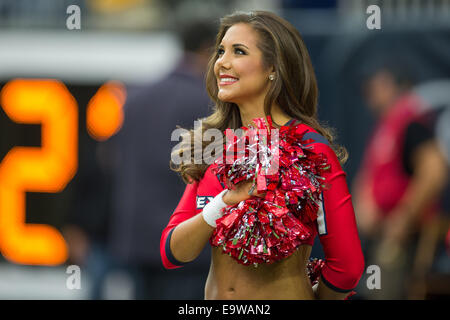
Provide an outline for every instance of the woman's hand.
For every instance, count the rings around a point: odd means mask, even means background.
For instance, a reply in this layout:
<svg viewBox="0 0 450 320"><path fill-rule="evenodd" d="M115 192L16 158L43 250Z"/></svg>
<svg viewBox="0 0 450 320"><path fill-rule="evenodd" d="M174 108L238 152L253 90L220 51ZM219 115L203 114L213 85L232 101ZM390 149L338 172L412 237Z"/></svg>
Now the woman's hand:
<svg viewBox="0 0 450 320"><path fill-rule="evenodd" d="M256 189L256 184L253 188L253 180L247 180L241 182L237 184L235 190L229 190L224 194L222 198L223 202L229 206L234 205L244 200L248 199L252 196L264 197L266 193L258 193Z"/></svg>

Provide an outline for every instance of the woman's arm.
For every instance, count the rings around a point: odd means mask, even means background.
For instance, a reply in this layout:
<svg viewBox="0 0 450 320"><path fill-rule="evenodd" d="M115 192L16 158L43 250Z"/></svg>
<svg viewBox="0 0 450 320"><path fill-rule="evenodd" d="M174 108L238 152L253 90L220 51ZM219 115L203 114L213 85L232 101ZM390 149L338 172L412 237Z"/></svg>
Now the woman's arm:
<svg viewBox="0 0 450 320"><path fill-rule="evenodd" d="M182 266L184 263L192 261L200 254L206 244L214 229L214 220L220 217L220 208L226 205L233 205L252 196L263 196L254 191L250 196L248 193L252 185L252 182L242 182L237 186L235 190L229 190L221 194L220 192L200 213L196 214L196 199L198 183L187 186L182 198L170 220L168 225L163 231L160 245L160 249L163 263L166 268L176 268ZM222 205L210 205L221 201L217 197L222 197Z"/></svg>
<svg viewBox="0 0 450 320"><path fill-rule="evenodd" d="M322 270L321 278L316 291L317 298L322 299L343 299L355 288L361 277L364 270L364 259L358 233L354 211L344 172L333 150L327 145L323 143L313 143L315 152L325 154L331 166L331 170L323 175L329 187L322 193L323 199L319 212L318 227L319 239L322 245L325 256L325 264Z"/></svg>
<svg viewBox="0 0 450 320"><path fill-rule="evenodd" d="M316 299L321 300L343 300L347 297L349 293L343 293L333 290L326 285L324 283L322 279L321 278L317 284L313 286L313 291L316 298Z"/></svg>
<svg viewBox="0 0 450 320"><path fill-rule="evenodd" d="M193 260L200 254L211 235L215 227L215 220L221 216L219 212L224 206L234 205L253 196L251 195L262 196L253 191L252 195L248 193L253 183L250 181L245 181L237 186L235 190L229 190L220 193L205 207L201 213L183 222L176 227L172 234L170 245L171 250L175 258L181 262L189 262Z"/></svg>
<svg viewBox="0 0 450 320"><path fill-rule="evenodd" d="M174 228L170 241L170 249L175 259L183 263L193 261L201 252L206 244L214 229L214 227L210 226L204 219L201 213L181 223Z"/></svg>

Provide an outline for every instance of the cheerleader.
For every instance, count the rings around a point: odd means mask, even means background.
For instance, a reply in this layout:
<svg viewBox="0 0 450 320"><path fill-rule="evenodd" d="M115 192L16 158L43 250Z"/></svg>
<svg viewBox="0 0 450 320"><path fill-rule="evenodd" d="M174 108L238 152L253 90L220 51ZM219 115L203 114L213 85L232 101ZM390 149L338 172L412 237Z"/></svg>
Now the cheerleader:
<svg viewBox="0 0 450 320"><path fill-rule="evenodd" d="M363 272L364 261L351 200L341 163L345 161L346 153L344 148L334 145L330 130L320 125L317 118L317 83L307 49L299 33L290 23L270 12L258 11L249 13L239 12L223 17L216 40L215 50L209 62L206 78L207 91L215 104L214 112L202 122L202 131L214 128L223 132L228 128L237 129L243 126L259 126L252 119L270 117L277 129L283 126L295 126L305 132L302 138L302 144L314 153L324 155L331 169L322 174L327 187L323 190L315 219L306 221L299 220L309 236L298 241L294 251L286 257L272 263L259 263L257 267L243 263L231 254L225 254L221 246L211 246L211 265L205 287L205 299L344 299L356 286ZM258 192L251 180L239 182L234 189L229 189L218 177L216 164L196 164L193 160L173 167L187 183L185 191L162 234L160 247L163 264L168 269L177 268L195 259L217 233L217 222L224 216L225 209L255 197L265 198L265 193ZM307 267L313 243L317 235L324 250L325 258L318 283L312 286L307 274ZM178 151L179 155L188 150L194 150L194 142L186 138L187 147Z"/></svg>

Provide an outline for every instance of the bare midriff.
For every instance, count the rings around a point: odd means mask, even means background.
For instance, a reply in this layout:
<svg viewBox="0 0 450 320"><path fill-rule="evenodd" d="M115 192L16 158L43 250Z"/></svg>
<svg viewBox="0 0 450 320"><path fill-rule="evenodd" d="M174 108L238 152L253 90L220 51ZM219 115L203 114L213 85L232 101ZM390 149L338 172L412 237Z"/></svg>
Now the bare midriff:
<svg viewBox="0 0 450 320"><path fill-rule="evenodd" d="M312 247L309 245L301 245L292 255L287 258L271 264L259 264L256 268L252 265L246 266L238 263L232 258L226 254L222 254L222 248L212 247L212 260L210 269L205 288L205 299L232 299L253 300L278 299L285 300L300 299L305 300L314 299L312 288L306 272L306 265L310 256Z"/></svg>

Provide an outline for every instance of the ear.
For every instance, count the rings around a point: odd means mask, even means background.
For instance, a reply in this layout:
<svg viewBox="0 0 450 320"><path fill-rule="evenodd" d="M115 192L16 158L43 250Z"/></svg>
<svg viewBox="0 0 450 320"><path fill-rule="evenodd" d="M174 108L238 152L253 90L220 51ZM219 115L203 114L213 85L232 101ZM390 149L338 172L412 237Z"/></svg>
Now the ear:
<svg viewBox="0 0 450 320"><path fill-rule="evenodd" d="M274 66L273 65L270 69L269 78L269 80L274 80L276 76L276 71Z"/></svg>
<svg viewBox="0 0 450 320"><path fill-rule="evenodd" d="M266 70L265 68L265 73L266 71L268 76L273 75L277 74L276 73L275 71L276 71L274 66L269 66Z"/></svg>

